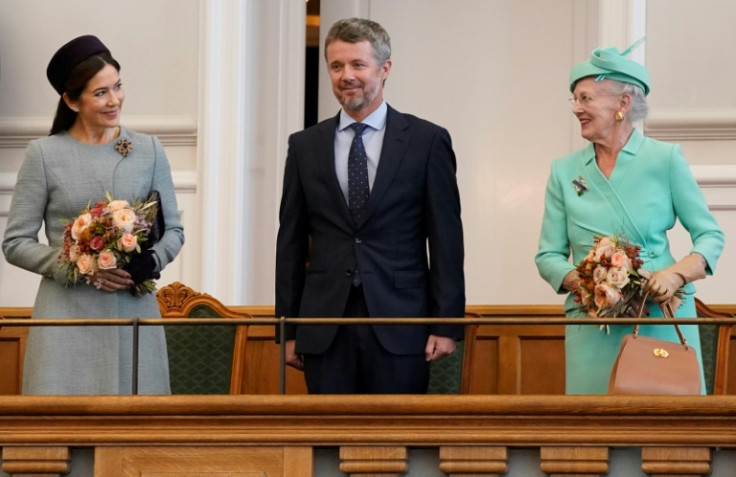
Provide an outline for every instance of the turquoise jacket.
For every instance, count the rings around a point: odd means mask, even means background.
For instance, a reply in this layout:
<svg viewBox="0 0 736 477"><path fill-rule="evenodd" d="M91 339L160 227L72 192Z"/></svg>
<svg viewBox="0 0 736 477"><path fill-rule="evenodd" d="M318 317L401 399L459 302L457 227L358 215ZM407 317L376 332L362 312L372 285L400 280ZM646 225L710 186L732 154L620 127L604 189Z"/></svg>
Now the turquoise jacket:
<svg viewBox="0 0 736 477"><path fill-rule="evenodd" d="M691 251L701 254L707 261L706 274L712 274L724 245L724 235L708 208L702 193L691 172L679 145L664 143L644 136L636 129L619 155L611 177L607 180L596 165L593 143L581 150L553 162L546 190L545 209L536 262L540 275L560 294L567 293L562 287L563 279L587 254L593 245L594 235L612 235L623 234L633 243L641 246L640 256L644 261L643 268L654 271L667 267L676 261L670 251L667 233L678 219L690 235L693 245ZM565 304L566 313L576 308L571 294ZM686 293L694 293L693 284L687 284Z"/></svg>

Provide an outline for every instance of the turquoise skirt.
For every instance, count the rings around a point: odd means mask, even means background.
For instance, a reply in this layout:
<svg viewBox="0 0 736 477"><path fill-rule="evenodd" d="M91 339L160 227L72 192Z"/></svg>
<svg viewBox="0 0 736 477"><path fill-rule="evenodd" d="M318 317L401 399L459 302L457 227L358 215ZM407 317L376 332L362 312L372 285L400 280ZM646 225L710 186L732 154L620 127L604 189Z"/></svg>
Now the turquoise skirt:
<svg viewBox="0 0 736 477"><path fill-rule="evenodd" d="M607 394L609 377L615 360L619 352L622 338L633 330L633 325L609 325L609 331L599 329L598 325L567 325L565 337L566 369L566 394ZM701 372L701 394L705 394L705 386L698 325L680 325L681 330L688 342L696 351ZM653 337L679 343L679 338L673 325L641 325L640 335ZM682 304L675 316L692 318L697 316L692 295L686 295ZM646 302L652 318L663 316L660 309L655 303Z"/></svg>

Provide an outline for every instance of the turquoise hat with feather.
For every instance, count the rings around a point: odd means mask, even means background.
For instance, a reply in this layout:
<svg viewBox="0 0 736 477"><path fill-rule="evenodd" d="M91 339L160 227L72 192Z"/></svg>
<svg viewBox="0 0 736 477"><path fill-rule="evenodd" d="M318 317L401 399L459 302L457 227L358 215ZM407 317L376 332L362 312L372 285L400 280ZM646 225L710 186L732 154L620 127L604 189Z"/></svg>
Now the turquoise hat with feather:
<svg viewBox="0 0 736 477"><path fill-rule="evenodd" d="M597 81L604 79L610 79L633 84L640 87L646 96L650 93L649 78L649 72L643 65L626 57L630 52L641 44L646 38L642 38L623 52L619 52L617 48L598 48L593 51L589 59L573 67L570 73L570 92L574 91L575 85L581 78L595 76Z"/></svg>

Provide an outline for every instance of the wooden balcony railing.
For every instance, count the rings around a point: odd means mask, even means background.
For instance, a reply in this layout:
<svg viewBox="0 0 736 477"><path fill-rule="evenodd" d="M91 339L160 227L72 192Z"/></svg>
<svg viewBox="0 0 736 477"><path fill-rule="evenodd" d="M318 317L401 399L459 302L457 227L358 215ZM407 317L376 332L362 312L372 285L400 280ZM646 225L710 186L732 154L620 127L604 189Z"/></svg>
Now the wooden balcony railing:
<svg viewBox="0 0 736 477"><path fill-rule="evenodd" d="M3 448L2 470L16 476L59 476L71 470L70 448L94 448L94 475L107 477L132 475L181 476L224 475L310 477L314 474L314 448L339 447L339 470L350 476L400 476L410 472L409 450L416 447L435 449L439 456L438 475L469 476L515 475L508 456L513 449L532 449L539 457L539 470L550 476L600 476L609 472L611 452L618 448L641 448L639 467L647 475L707 475L712 471L712 453L736 448L736 396L671 397L573 396L465 396L322 396L129 396L63 397L11 396L0 398L0 444Z"/></svg>

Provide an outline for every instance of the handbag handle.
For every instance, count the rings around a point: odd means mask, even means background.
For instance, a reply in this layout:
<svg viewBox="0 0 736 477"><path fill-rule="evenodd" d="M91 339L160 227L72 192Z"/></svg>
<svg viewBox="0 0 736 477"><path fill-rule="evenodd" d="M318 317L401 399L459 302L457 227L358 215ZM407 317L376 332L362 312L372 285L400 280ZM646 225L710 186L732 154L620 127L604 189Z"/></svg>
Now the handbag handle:
<svg viewBox="0 0 736 477"><path fill-rule="evenodd" d="M660 305L662 310L665 317L675 319L674 314L671 303L671 300L669 300ZM687 340L681 330L677 323L673 323L676 330L681 343L686 347L688 346ZM642 315L646 300L648 296L649 292L647 291L642 298L638 311L637 316L638 318L642 318ZM638 336L640 324L638 323L634 326L633 333L636 336Z"/></svg>

